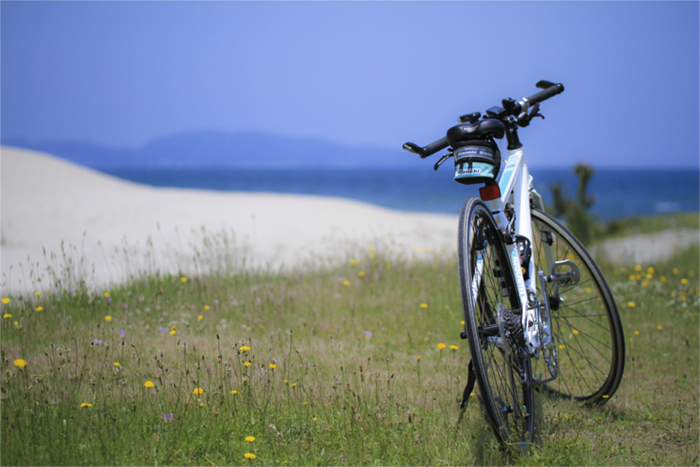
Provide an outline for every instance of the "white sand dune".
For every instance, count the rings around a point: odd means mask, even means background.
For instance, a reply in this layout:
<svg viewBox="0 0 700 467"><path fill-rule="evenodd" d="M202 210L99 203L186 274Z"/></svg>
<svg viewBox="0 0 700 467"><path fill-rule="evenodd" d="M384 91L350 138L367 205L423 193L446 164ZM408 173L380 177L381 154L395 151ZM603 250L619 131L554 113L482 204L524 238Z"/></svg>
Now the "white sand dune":
<svg viewBox="0 0 700 467"><path fill-rule="evenodd" d="M411 248L433 251L443 248L447 254L456 250L457 216L399 212L345 199L304 196L155 188L131 183L78 166L45 154L2 146L0 152L1 176L2 288L9 293L25 293L53 287L57 276L67 288L77 279L85 279L90 286L98 287L126 280L140 271L195 274L206 262L216 262L226 258L245 267L297 268L310 261L328 257L346 257L349 245L354 247L353 255L367 254L367 246L388 250L393 254L411 254ZM205 260L192 261L198 253L209 257ZM213 244L203 241L203 237L214 240Z"/></svg>

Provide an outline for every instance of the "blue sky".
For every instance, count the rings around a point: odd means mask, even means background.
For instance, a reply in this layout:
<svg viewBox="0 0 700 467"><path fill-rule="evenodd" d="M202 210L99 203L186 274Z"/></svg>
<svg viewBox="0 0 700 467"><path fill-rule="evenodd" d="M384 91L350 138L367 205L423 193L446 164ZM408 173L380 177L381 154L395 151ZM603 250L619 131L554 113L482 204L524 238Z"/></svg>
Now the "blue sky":
<svg viewBox="0 0 700 467"><path fill-rule="evenodd" d="M520 134L531 165L565 167L582 160L599 167L698 167L700 157L699 2L210 2L0 2L1 7L1 72L0 121L2 138L57 139L87 142L116 147L133 147L184 131L215 130L229 133L256 132L321 139L342 144L396 148L408 140L424 145L442 136L459 115L497 105L503 97L519 98L536 92L534 85L541 78L563 83L567 90L541 106L546 121L537 120Z"/></svg>

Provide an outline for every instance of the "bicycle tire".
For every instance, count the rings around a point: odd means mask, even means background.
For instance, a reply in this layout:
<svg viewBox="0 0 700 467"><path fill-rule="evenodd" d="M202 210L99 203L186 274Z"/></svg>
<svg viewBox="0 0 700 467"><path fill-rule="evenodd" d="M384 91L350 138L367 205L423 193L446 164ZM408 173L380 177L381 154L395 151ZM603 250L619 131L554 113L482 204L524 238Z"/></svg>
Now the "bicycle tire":
<svg viewBox="0 0 700 467"><path fill-rule="evenodd" d="M469 198L462 207L459 224L459 273L466 332L484 414L499 441L523 449L533 440L535 415L534 392L531 384L531 371L529 357L521 360L509 346L510 339L502 340L493 335L494 325L498 325L504 309L511 310L521 310L520 302L508 256L494 220L487 206L479 198ZM518 313L517 322L521 319Z"/></svg>
<svg viewBox="0 0 700 467"><path fill-rule="evenodd" d="M551 309L553 332L558 361L558 378L540 386L549 393L593 405L606 403L618 389L624 372L625 352L624 336L620 318L613 296L600 270L584 246L564 225L553 217L539 210L531 209L533 235L532 256L536 270L543 270L546 275L551 274L551 266L547 262L543 243L551 233L554 262L567 259L575 263L581 275L577 285L557 289L556 283L547 283L546 287ZM541 360L532 359L533 376L547 375L546 364ZM538 296L542 297L539 281L537 282Z"/></svg>

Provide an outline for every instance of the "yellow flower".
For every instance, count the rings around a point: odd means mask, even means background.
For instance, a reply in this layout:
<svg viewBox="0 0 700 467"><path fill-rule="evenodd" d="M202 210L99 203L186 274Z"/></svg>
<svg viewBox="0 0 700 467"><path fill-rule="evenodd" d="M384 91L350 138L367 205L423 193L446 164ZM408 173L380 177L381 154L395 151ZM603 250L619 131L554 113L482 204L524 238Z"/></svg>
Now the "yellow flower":
<svg viewBox="0 0 700 467"><path fill-rule="evenodd" d="M421 308L425 309L428 308L428 304L426 303L421 303L420 305L420 309Z"/></svg>
<svg viewBox="0 0 700 467"><path fill-rule="evenodd" d="M106 292L102 295L106 298L109 298L109 294L110 293Z"/></svg>
<svg viewBox="0 0 700 467"><path fill-rule="evenodd" d="M42 306L38 306L34 309L37 311L42 311L43 309L43 307Z"/></svg>
<svg viewBox="0 0 700 467"><path fill-rule="evenodd" d="M12 315L7 313L3 315L3 318L7 319L12 317Z"/></svg>
<svg viewBox="0 0 700 467"><path fill-rule="evenodd" d="M681 281L681 284L686 285L688 284L688 280L685 278L684 277Z"/></svg>
<svg viewBox="0 0 700 467"><path fill-rule="evenodd" d="M438 349L442 350L443 349L446 347L446 344L442 343L438 343L437 345Z"/></svg>
<svg viewBox="0 0 700 467"><path fill-rule="evenodd" d="M198 318L198 320L201 320L199 321L203 320L204 316L203 318L203 315L199 315Z"/></svg>
<svg viewBox="0 0 700 467"><path fill-rule="evenodd" d="M255 441L255 437L251 436L247 436L244 440L251 443Z"/></svg>
<svg viewBox="0 0 700 467"><path fill-rule="evenodd" d="M640 334L639 331L634 331L634 335L638 336Z"/></svg>
<svg viewBox="0 0 700 467"><path fill-rule="evenodd" d="M239 351L244 352L246 352L250 350L250 347L246 346L241 346L239 349Z"/></svg>
<svg viewBox="0 0 700 467"><path fill-rule="evenodd" d="M36 291L35 294L35 296L40 296L41 294L41 292L40 291Z"/></svg>
<svg viewBox="0 0 700 467"><path fill-rule="evenodd" d="M105 321L109 322L110 320L111 322L112 318L110 315L108 315L104 317Z"/></svg>
<svg viewBox="0 0 700 467"><path fill-rule="evenodd" d="M634 281L636 280L636 276L634 275L630 275L629 278L630 281Z"/></svg>
<svg viewBox="0 0 700 467"><path fill-rule="evenodd" d="M633 308L635 307L635 303L631 301L627 303L627 305L629 308Z"/></svg>
<svg viewBox="0 0 700 467"><path fill-rule="evenodd" d="M236 395L238 394L238 391L236 390L231 390L231 394Z"/></svg>
<svg viewBox="0 0 700 467"><path fill-rule="evenodd" d="M646 278L649 279L653 279L653 274L650 273L646 275Z"/></svg>
<svg viewBox="0 0 700 467"><path fill-rule="evenodd" d="M460 322L461 325L465 325L465 321L463 320L461 321Z"/></svg>
<svg viewBox="0 0 700 467"><path fill-rule="evenodd" d="M174 325L170 327L170 330L175 330L177 327L177 325Z"/></svg>
<svg viewBox="0 0 700 467"><path fill-rule="evenodd" d="M351 265L356 265L358 263L357 259L352 259L350 262Z"/></svg>
<svg viewBox="0 0 700 467"><path fill-rule="evenodd" d="M247 361L246 361L242 363L244 364L243 365L247 367L251 366L251 363Z"/></svg>
<svg viewBox="0 0 700 467"><path fill-rule="evenodd" d="M155 386L153 382L149 380L144 383L144 387L151 388Z"/></svg>
<svg viewBox="0 0 700 467"><path fill-rule="evenodd" d="M642 287L647 287L649 284L649 282L647 281L642 282Z"/></svg>
<svg viewBox="0 0 700 467"><path fill-rule="evenodd" d="M210 306L206 305L204 307L205 312L206 311L210 310Z"/></svg>
<svg viewBox="0 0 700 467"><path fill-rule="evenodd" d="M349 286L350 284L351 283L347 280L346 280L341 283L345 286Z"/></svg>
<svg viewBox="0 0 700 467"><path fill-rule="evenodd" d="M578 335L579 333L579 331L575 329L573 329L572 332L573 335Z"/></svg>
<svg viewBox="0 0 700 467"><path fill-rule="evenodd" d="M592 289L587 287L587 288L584 289L585 293L587 293L587 294L592 292Z"/></svg>
<svg viewBox="0 0 700 467"><path fill-rule="evenodd" d="M418 362L421 358L421 356L416 356L416 360L418 360Z"/></svg>
<svg viewBox="0 0 700 467"><path fill-rule="evenodd" d="M269 364L269 368L271 369L275 369L276 368L276 364L272 363L273 364Z"/></svg>
<svg viewBox="0 0 700 467"><path fill-rule="evenodd" d="M199 405L200 407L204 407L206 405L204 403L200 403Z"/></svg>
<svg viewBox="0 0 700 467"><path fill-rule="evenodd" d="M648 267L647 270L648 273L653 274L655 271L656 270L652 267Z"/></svg>
<svg viewBox="0 0 700 467"><path fill-rule="evenodd" d="M609 395L603 395L602 398L606 399L610 397Z"/></svg>
<svg viewBox="0 0 700 467"><path fill-rule="evenodd" d="M657 328L658 330L662 330L663 329L662 325L658 325Z"/></svg>
<svg viewBox="0 0 700 467"><path fill-rule="evenodd" d="M564 348L565 350L565 345L561 344L559 345L559 349L563 350Z"/></svg>
<svg viewBox="0 0 700 467"><path fill-rule="evenodd" d="M661 282L666 282L666 278L665 276L661 276L660 279Z"/></svg>
<svg viewBox="0 0 700 467"><path fill-rule="evenodd" d="M173 329L173 330L170 331L170 335L175 335L177 331Z"/></svg>
<svg viewBox="0 0 700 467"><path fill-rule="evenodd" d="M673 269L673 274L676 275L679 273L679 270L676 268Z"/></svg>
<svg viewBox="0 0 700 467"><path fill-rule="evenodd" d="M181 279L180 279L182 283L186 283L188 279L185 277L181 277Z"/></svg>
<svg viewBox="0 0 700 467"><path fill-rule="evenodd" d="M199 387L195 388L194 387L193 394L199 395L203 393L205 391L201 388L197 388Z"/></svg>
<svg viewBox="0 0 700 467"><path fill-rule="evenodd" d="M643 267L642 269L642 266L638 265L636 265L634 269L636 270L634 271L642 271Z"/></svg>
<svg viewBox="0 0 700 467"><path fill-rule="evenodd" d="M365 276L365 272L363 271L361 271L357 274L361 277L364 277Z"/></svg>
<svg viewBox="0 0 700 467"><path fill-rule="evenodd" d="M458 346L456 345L450 345L450 349L453 350L457 350L458 348Z"/></svg>
<svg viewBox="0 0 700 467"><path fill-rule="evenodd" d="M92 404L87 402L83 402L80 407L83 408L88 408L92 407Z"/></svg>
<svg viewBox="0 0 700 467"><path fill-rule="evenodd" d="M25 360L21 359L17 359L12 363L19 368L24 368L27 364L27 362Z"/></svg>
<svg viewBox="0 0 700 467"><path fill-rule="evenodd" d="M370 259L375 259L377 255L374 253L370 253L369 255Z"/></svg>
<svg viewBox="0 0 700 467"><path fill-rule="evenodd" d="M256 455L252 453L245 453L244 456L247 460L248 459L252 460L256 458Z"/></svg>
<svg viewBox="0 0 700 467"><path fill-rule="evenodd" d="M289 386L292 388L293 388L298 384L294 383L293 383Z"/></svg>
<svg viewBox="0 0 700 467"><path fill-rule="evenodd" d="M6 305L10 302L10 298L4 297L6 298L2 298L2 304Z"/></svg>
<svg viewBox="0 0 700 467"><path fill-rule="evenodd" d="M120 367L120 363L118 362L114 362L113 365L115 367Z"/></svg>

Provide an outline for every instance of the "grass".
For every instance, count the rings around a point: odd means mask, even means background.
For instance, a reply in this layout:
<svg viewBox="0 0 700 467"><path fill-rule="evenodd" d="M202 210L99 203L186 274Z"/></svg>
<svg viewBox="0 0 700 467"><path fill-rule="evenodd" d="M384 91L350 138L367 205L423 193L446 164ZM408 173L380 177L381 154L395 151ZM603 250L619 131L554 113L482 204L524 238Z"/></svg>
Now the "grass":
<svg viewBox="0 0 700 467"><path fill-rule="evenodd" d="M340 266L317 266L305 271L273 274L261 270L189 276L152 277L107 290L77 289L50 294L11 297L2 307L2 328L0 462L4 465L140 465L155 464L218 465L467 465L698 465L698 424L699 350L698 311L698 248L691 249L665 263L625 269L607 265L605 272L621 311L628 347L625 377L616 395L602 408L589 408L539 395L538 443L528 453L515 455L499 448L482 417L478 403L472 402L458 425L459 401L465 384L469 351L460 337L462 315L455 256L431 251L432 261L398 260L366 246L354 249Z"/></svg>
<svg viewBox="0 0 700 467"><path fill-rule="evenodd" d="M651 217L647 216L637 216L624 219L608 221L608 222L601 224L594 225L594 232L595 240L598 241L629 236L633 235L655 233L666 230L689 229L700 230L700 216L698 212L693 213L677 213L655 216Z"/></svg>

